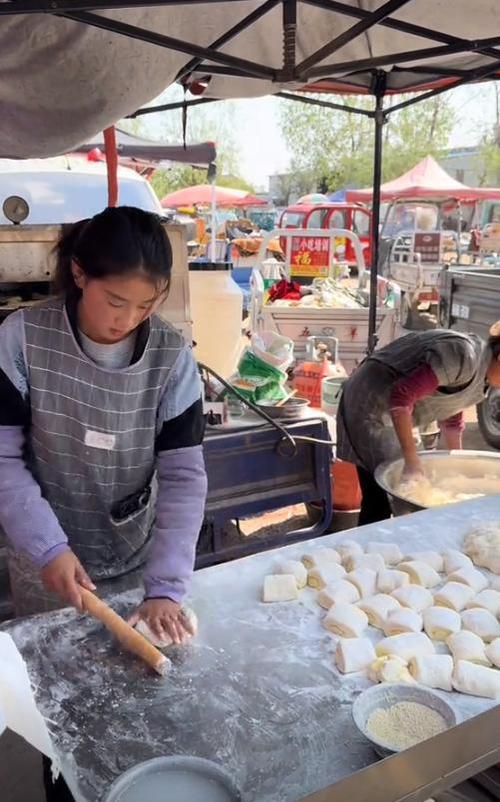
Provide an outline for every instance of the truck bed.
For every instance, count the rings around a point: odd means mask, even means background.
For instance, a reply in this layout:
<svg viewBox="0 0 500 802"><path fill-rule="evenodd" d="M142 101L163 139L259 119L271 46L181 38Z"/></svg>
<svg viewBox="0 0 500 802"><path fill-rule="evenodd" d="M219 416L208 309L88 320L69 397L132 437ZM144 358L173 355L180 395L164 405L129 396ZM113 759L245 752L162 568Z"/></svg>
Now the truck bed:
<svg viewBox="0 0 500 802"><path fill-rule="evenodd" d="M467 332L473 332L487 339L490 326L500 318L500 268L452 268L442 272L440 287L440 299L439 322L442 327Z"/></svg>

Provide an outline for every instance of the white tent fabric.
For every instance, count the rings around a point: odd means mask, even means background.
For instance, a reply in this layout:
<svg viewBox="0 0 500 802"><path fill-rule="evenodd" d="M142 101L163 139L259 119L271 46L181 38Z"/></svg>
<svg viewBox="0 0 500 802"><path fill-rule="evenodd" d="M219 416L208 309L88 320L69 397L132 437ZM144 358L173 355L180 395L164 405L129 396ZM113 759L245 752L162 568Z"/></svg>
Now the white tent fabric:
<svg viewBox="0 0 500 802"><path fill-rule="evenodd" d="M97 133L152 100L174 80L180 68L192 59L189 55L49 14L3 16L0 26L0 156L13 158L42 157L71 151ZM101 12L110 18L206 47L262 4L259 0L234 0L230 2L195 4ZM357 66L354 75L350 65L363 59L391 58L393 54L433 49L441 44L387 27L387 21L365 32L322 61L332 67L327 71L325 89L370 91L373 75L369 64ZM409 0L391 18L427 27L446 35L478 41L499 33L500 0ZM303 2L298 3L296 59L298 63L355 25L360 16L384 6L386 0L343 0L356 16L351 16ZM282 64L282 6L278 3L271 11L221 48L220 52L280 70ZM442 70L475 69L495 64L494 59L477 51L436 56L417 64L428 72L412 71L412 60L382 65L388 74L388 91L396 91L448 81ZM251 97L318 83L319 76L312 72L288 83L275 76L255 78L213 75L206 94L215 97ZM206 75L204 67L199 67L199 76Z"/></svg>

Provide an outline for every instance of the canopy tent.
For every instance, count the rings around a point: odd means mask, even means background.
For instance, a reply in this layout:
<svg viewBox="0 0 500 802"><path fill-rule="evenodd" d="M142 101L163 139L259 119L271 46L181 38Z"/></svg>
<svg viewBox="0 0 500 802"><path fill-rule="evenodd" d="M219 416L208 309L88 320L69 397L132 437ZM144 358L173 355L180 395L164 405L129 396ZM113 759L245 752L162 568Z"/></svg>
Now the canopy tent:
<svg viewBox="0 0 500 802"><path fill-rule="evenodd" d="M260 199L245 191L226 188L208 184L189 187L184 188L166 195L161 201L163 208L173 208L186 207L200 205L211 205L215 200L216 206L237 207L246 207L267 205L265 201Z"/></svg>
<svg viewBox="0 0 500 802"><path fill-rule="evenodd" d="M500 198L500 189L472 188L467 186L452 178L435 160L432 156L428 156L400 177L381 185L380 192L380 201L390 201L396 199L451 199L470 202L486 198ZM373 196L373 188L357 190L346 190L347 199L351 201L370 202Z"/></svg>
<svg viewBox="0 0 500 802"><path fill-rule="evenodd" d="M201 97L191 102L196 104L227 97L247 97L271 94L363 114L375 120L374 191L372 212L374 265L378 254L383 127L389 113L458 85L500 76L500 35L490 36L499 12L498 0L420 0L290 0L204 0L15 0L0 3L0 15L5 16L0 29L0 156L16 158L52 155L72 151L83 141L114 124L120 118L188 105L183 103L140 109L176 79ZM351 108L284 90L372 94L375 99L374 110ZM369 349L375 346L377 275L372 269ZM407 99L384 110L384 96L406 91L425 92L419 97Z"/></svg>
<svg viewBox="0 0 500 802"><path fill-rule="evenodd" d="M195 166L206 167L216 160L216 147L214 143L208 142L191 145L173 145L162 142L158 142L131 135L116 127L116 142L118 157L126 157L143 161L160 163L165 162L174 162L183 163ZM86 142L78 146L77 150L81 153L89 153L96 149L105 152L105 145L103 132L91 137Z"/></svg>

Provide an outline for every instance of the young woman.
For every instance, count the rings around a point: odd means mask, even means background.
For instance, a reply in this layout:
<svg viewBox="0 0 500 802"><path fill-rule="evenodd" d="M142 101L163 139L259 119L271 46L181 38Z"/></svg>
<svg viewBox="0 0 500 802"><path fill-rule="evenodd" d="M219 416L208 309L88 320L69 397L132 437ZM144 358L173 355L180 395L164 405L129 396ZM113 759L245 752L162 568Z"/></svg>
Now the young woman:
<svg viewBox="0 0 500 802"><path fill-rule="evenodd" d="M189 634L189 626L181 615L181 603L191 580L206 494L206 478L201 444L204 430L200 379L191 349L175 329L154 314L168 293L172 262L171 245L158 217L135 208L124 207L107 210L68 229L57 247L57 281L59 296L37 306L14 313L0 326L0 524L7 538L10 579L16 615L29 615L69 604L81 609L81 586L104 594L144 584L144 598L131 620L144 619L156 634L168 633L179 643Z"/></svg>
<svg viewBox="0 0 500 802"><path fill-rule="evenodd" d="M337 451L339 458L356 464L362 492L362 502L359 524L363 525L389 518L391 511L387 494L377 485L373 473L380 463L403 456L405 463L404 474L409 477L422 471L413 434L413 426L423 427L435 420L439 421L447 448L462 448L463 410L483 400L489 386L500 387L500 322L491 327L488 343L475 335L443 330L411 333L370 355L345 383L337 418Z"/></svg>

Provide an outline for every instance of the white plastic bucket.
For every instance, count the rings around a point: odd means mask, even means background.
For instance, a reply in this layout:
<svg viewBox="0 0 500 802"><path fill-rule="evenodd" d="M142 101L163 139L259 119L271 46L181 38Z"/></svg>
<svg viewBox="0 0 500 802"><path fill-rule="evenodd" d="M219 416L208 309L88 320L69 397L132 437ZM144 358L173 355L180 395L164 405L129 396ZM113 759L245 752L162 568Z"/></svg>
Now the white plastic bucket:
<svg viewBox="0 0 500 802"><path fill-rule="evenodd" d="M336 416L343 384L346 380L346 377L340 377L327 377L322 380L321 389L321 408L327 415Z"/></svg>
<svg viewBox="0 0 500 802"><path fill-rule="evenodd" d="M224 378L231 376L235 370L244 345L241 334L242 324L243 295L241 290L231 277L231 265L222 263L196 264L191 263L189 267L190 306L193 323L193 340L196 344L194 351L196 359L211 367Z"/></svg>

